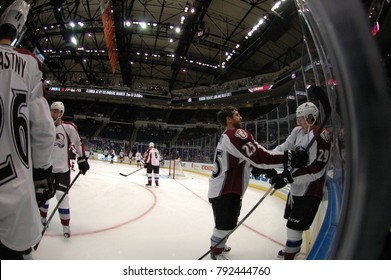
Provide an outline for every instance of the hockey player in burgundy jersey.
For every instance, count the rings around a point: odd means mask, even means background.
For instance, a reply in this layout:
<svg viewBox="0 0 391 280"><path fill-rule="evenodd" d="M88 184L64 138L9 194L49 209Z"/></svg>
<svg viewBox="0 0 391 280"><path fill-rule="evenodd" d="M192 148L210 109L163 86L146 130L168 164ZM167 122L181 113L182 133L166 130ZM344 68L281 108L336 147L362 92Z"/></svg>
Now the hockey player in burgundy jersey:
<svg viewBox="0 0 391 280"><path fill-rule="evenodd" d="M225 245L227 240L221 241L237 224L240 211L242 198L248 185L251 171L253 167L263 170L266 170L277 167L290 166L301 166L305 164L307 160L307 154L289 150L285 152L278 152L272 153L263 148L260 144L255 141L253 135L248 131L241 129L241 117L238 111L235 107L228 107L219 111L217 115L218 121L225 129L217 145L215 154L213 171L209 183L208 197L213 209L215 224L211 238L211 258L219 260L226 259L223 253L229 251L229 247Z"/></svg>
<svg viewBox="0 0 391 280"><path fill-rule="evenodd" d="M56 137L52 156L53 168L53 180L56 191L56 197L59 201L66 191L70 183L71 176L70 175L70 162L69 149L73 143L79 156L77 160L79 170L84 175L89 168L89 164L88 164L84 145L82 142L75 124L71 122L66 122L61 119L64 114L65 110L63 102L57 101L52 103L50 109L51 109L52 117L56 127ZM71 236L70 225L70 217L69 194L66 194L58 209L63 230L64 237L68 238ZM49 206L49 201L47 201L44 206L40 208L41 218L42 223L46 224L46 218Z"/></svg>
<svg viewBox="0 0 391 280"><path fill-rule="evenodd" d="M314 219L323 196L323 188L325 183L328 164L331 153L331 136L327 130L323 129L312 146L309 149L309 159L308 164L300 168L293 169L292 171L284 170L284 172L273 177L270 182L276 189L280 189L290 183L290 192L286 204L284 218L287 219L287 238L286 245L284 250L279 251L278 256L287 259L293 259L300 251L303 231L308 230ZM296 111L297 122L298 126L294 128L284 143L276 147L273 151L278 151L282 152L299 146L306 147L317 132L318 126L315 125L319 115L319 111L315 104L307 102L299 106Z"/></svg>
<svg viewBox="0 0 391 280"><path fill-rule="evenodd" d="M54 143L55 129L50 116L49 106L43 94L42 75L41 66L37 58L30 52L24 49L14 48L10 45L22 30L28 14L29 6L25 1L18 0L5 9L0 18L0 256L1 260L30 258L31 247L40 241L42 228L39 215L38 206L54 195L54 191L51 178L51 167L50 158Z"/></svg>

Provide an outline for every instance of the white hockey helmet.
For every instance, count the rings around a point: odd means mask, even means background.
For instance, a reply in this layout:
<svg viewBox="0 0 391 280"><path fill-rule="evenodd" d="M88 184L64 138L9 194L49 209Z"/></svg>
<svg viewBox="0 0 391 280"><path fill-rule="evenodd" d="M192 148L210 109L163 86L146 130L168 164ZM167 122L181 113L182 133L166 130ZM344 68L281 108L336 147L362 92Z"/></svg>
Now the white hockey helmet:
<svg viewBox="0 0 391 280"><path fill-rule="evenodd" d="M50 109L53 110L57 110L55 109L59 110L60 114L61 112L63 116L64 115L65 109L63 102L59 101L55 101L57 102L53 102L51 105Z"/></svg>
<svg viewBox="0 0 391 280"><path fill-rule="evenodd" d="M296 118L304 117L304 118L308 124L308 118L311 114L315 120L311 121L311 125L313 125L316 121L317 120L319 115L319 111L317 107L314 103L310 102L306 102L297 107L296 112Z"/></svg>
<svg viewBox="0 0 391 280"><path fill-rule="evenodd" d="M149 145L149 147L154 147L154 143L152 142L150 142Z"/></svg>
<svg viewBox="0 0 391 280"><path fill-rule="evenodd" d="M4 11L0 18L0 26L4 24L10 25L10 26L14 27L16 31L16 35L18 35L21 31L27 19L28 14L30 6L30 4L27 4L25 1L21 0L17 0L8 7Z"/></svg>

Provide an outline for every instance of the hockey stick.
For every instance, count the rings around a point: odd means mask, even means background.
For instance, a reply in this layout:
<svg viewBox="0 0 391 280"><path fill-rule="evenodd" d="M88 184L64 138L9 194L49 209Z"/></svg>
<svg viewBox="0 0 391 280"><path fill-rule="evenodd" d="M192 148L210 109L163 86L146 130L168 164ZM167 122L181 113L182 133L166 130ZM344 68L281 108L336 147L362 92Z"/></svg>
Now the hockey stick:
<svg viewBox="0 0 391 280"><path fill-rule="evenodd" d="M129 176L130 175L143 169L145 168L140 168L128 174L125 174L121 173L119 174L125 177Z"/></svg>
<svg viewBox="0 0 391 280"><path fill-rule="evenodd" d="M201 256L198 260L201 260L207 255L214 249L230 236L239 226L243 224L243 223L255 210L262 202L268 195L273 189L273 187L270 187L257 203L254 206L232 230L222 239L215 245L208 250L205 254Z"/></svg>
<svg viewBox="0 0 391 280"><path fill-rule="evenodd" d="M69 185L64 193L53 210L42 231L41 234L42 238L48 227L50 222L55 214L60 205L61 201L62 202L77 179L82 173L80 170L79 172L76 176L72 181L70 185ZM32 248L36 251L40 243L40 241Z"/></svg>

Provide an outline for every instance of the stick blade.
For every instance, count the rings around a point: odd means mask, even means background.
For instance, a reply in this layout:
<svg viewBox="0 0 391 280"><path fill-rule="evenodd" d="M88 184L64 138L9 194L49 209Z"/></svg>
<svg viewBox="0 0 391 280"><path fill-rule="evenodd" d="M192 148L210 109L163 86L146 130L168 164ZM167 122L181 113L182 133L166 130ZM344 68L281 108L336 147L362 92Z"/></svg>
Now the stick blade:
<svg viewBox="0 0 391 280"><path fill-rule="evenodd" d="M120 175L125 176L125 177L129 175L121 173L120 174Z"/></svg>

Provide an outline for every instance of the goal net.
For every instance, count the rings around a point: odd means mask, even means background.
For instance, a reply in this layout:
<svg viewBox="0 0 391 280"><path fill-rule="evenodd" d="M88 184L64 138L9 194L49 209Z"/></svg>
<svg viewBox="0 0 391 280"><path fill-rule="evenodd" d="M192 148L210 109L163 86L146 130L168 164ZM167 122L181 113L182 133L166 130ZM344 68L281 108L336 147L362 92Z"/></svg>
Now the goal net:
<svg viewBox="0 0 391 280"><path fill-rule="evenodd" d="M181 162L180 160L176 160L172 159L170 160L169 169L169 176L173 178L173 179L177 179L186 178L186 177L182 168Z"/></svg>

